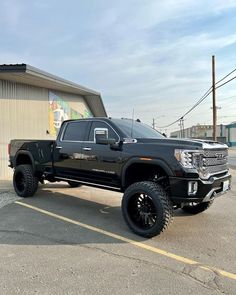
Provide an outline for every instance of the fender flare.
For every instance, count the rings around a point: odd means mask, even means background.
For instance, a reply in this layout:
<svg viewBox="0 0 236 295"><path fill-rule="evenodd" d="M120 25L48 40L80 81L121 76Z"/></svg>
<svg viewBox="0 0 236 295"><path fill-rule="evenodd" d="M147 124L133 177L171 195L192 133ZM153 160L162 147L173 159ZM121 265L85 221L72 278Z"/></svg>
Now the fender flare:
<svg viewBox="0 0 236 295"><path fill-rule="evenodd" d="M17 160L19 156L24 155L28 156L30 158L32 165L33 172L35 172L35 161L31 153L32 152L21 150L17 152L14 158L13 162L13 166L16 167Z"/></svg>
<svg viewBox="0 0 236 295"><path fill-rule="evenodd" d="M137 164L140 163L149 165L153 165L160 166L165 172L168 176L174 176L174 174L173 172L166 162L160 159L152 159L149 161L143 160L138 157L134 157L126 162L122 169L121 174L121 180L122 188L125 188L125 178L127 169L133 164Z"/></svg>

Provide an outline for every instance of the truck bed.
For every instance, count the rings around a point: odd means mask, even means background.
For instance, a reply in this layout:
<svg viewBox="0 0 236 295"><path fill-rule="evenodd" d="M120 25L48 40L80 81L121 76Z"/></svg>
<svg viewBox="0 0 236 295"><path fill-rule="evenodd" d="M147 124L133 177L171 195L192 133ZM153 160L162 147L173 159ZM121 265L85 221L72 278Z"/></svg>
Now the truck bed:
<svg viewBox="0 0 236 295"><path fill-rule="evenodd" d="M50 140L24 139L15 139L10 141L10 147L9 153L10 159L10 167L16 167L18 163L16 162L18 161L17 154L20 150L22 154L22 151L25 155L29 155L30 157L34 157L32 163L35 163L35 165L38 171L45 171L46 168L49 169L52 167L52 149L55 142L54 140Z"/></svg>

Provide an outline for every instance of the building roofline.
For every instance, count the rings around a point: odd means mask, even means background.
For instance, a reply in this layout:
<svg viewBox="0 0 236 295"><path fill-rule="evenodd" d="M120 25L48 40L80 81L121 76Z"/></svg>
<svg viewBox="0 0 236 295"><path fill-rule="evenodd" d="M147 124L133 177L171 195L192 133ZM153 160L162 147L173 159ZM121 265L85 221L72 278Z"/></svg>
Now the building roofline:
<svg viewBox="0 0 236 295"><path fill-rule="evenodd" d="M39 69L28 64L21 63L23 64L4 64L0 65L0 73L15 73L13 72L27 73L35 75L44 77L46 79L50 80L52 79L57 81L60 83L67 84L85 91L86 92L90 93L88 94L102 95L98 92L70 81L62 78L58 76L51 74L45 71Z"/></svg>
<svg viewBox="0 0 236 295"><path fill-rule="evenodd" d="M66 92L76 93L84 96L86 102L90 108L93 114L97 115L98 111L97 108L99 107L101 113L105 116L107 116L106 110L102 100L101 94L98 92L88 88L67 80L54 75L27 64L24 63L20 64L4 64L0 65L0 78L8 80L14 81L31 85L37 86L35 79L37 79L39 85L38 86L52 89L56 90L60 90ZM42 85L44 82L51 83L50 87ZM25 76L25 79L20 78L21 75ZM95 100L97 101L95 104L91 101Z"/></svg>
<svg viewBox="0 0 236 295"><path fill-rule="evenodd" d="M23 63L21 64L1 64L0 67L0 72L22 72L26 71L26 67L27 65Z"/></svg>

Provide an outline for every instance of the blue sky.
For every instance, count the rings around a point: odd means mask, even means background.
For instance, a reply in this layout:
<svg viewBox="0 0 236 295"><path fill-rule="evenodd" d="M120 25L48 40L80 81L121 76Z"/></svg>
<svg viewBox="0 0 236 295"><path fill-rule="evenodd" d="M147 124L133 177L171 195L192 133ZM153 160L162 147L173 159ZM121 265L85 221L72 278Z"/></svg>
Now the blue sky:
<svg viewBox="0 0 236 295"><path fill-rule="evenodd" d="M104 0L70 1L0 0L0 63L28 63L41 69L101 92L109 115L115 117L131 117L133 108L135 109L135 116L147 123L151 124L153 116L159 126L167 125L179 117L192 106L210 86L211 80L211 56L215 53L216 59L217 80L236 67L236 0L220 1L185 0L175 1L171 0L161 1L146 0L112 1ZM218 113L220 123L228 123L236 120L236 80L217 91L217 105L221 107ZM211 97L209 96L203 104L186 117L185 126L199 123L211 124ZM168 129L168 133L179 128L177 124Z"/></svg>

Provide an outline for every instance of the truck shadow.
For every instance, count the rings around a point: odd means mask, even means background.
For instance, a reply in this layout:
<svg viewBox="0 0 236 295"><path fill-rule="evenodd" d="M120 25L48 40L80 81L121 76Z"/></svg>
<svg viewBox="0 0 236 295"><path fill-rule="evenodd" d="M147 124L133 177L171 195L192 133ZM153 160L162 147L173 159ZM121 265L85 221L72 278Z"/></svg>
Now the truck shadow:
<svg viewBox="0 0 236 295"><path fill-rule="evenodd" d="M12 204L1 209L0 222L0 244L25 245L69 245L97 243L101 244L112 243L125 243L125 241L120 240L100 232L96 232L97 228L135 241L142 242L147 240L136 235L129 230L123 219L120 206L121 199L118 195L112 203L109 199L102 202L96 202L96 199L90 200L79 197L80 193L80 189L76 190L78 196L74 196L52 191L48 186L40 189L33 198L21 199L20 202L54 213L55 217L27 208L18 204ZM160 241L172 238L180 234L179 230L175 231L172 226L166 231L159 236L152 238ZM59 219L57 215L82 223L82 226L73 224ZM178 209L175 213L175 217L180 217L187 216ZM97 192L98 197L103 195L103 189ZM86 228L86 225L93 226L92 230ZM57 188L57 184L50 187Z"/></svg>

